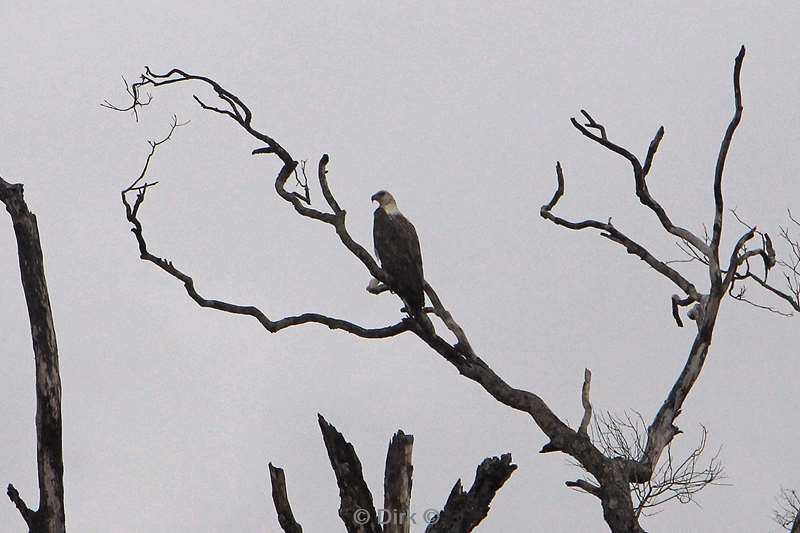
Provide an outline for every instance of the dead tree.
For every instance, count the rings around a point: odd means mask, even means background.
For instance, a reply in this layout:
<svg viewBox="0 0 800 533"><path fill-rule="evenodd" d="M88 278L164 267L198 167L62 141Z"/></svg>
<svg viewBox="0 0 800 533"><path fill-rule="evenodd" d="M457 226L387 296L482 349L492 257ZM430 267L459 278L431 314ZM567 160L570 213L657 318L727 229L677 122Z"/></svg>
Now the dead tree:
<svg viewBox="0 0 800 533"><path fill-rule="evenodd" d="M767 234L760 235L762 242L751 249L746 248L758 233L754 227L744 232L729 252L721 251L724 215L723 172L731 141L743 115L740 74L745 52L743 47L735 60L733 78L735 109L721 143L713 179L713 229L710 237L702 238L675 222L649 191L646 182L665 129L659 128L642 163L636 155L609 139L605 127L584 111L585 125L572 118L572 125L587 138L628 161L632 168L636 195L642 204L654 213L666 232L679 240L708 267L709 287L694 283L611 223L593 220L569 221L552 212L564 193L564 174L560 163L556 164L557 189L551 200L540 209L541 217L571 230L596 229L604 237L620 245L675 284L682 293L671 297L672 314L678 326L683 326L682 309L690 308L686 316L695 323L697 331L692 340L685 365L647 428L647 440L640 456L629 458L605 454L587 435L591 414L587 373L582 395L585 413L579 428L573 428L551 410L538 394L508 385L472 347L467 336L429 283L424 287L432 306L425 311L439 317L452 335L448 339L410 317L373 329L344 319L312 312L275 319L257 307L208 298L199 293L191 276L148 248L139 214L148 191L155 184L146 182L147 165L131 185L122 191L122 201L142 258L182 282L190 298L203 307L255 318L269 333L304 324L317 324L369 339L382 339L410 333L453 366L460 374L484 388L497 401L529 415L550 440L540 452L565 452L595 479L566 482L598 498L608 527L615 533L642 533L631 495L631 484L645 484L653 478L663 454L680 430L675 424L688 395L705 363L722 299L750 279L800 310L796 295L784 292L768 280L767 274L776 263L775 252ZM327 173L328 155L320 157L317 178L325 205L312 206L308 181L298 180L300 192L286 188L290 178L296 175L298 163L280 143L253 125L253 112L239 97L209 77L191 74L176 67L160 75L146 68L139 81L127 88L131 98L129 105L107 107L136 114L151 101L151 94L165 86L198 85L212 89L218 101L209 102L192 95L201 108L232 120L259 144L252 154L274 154L283 164L275 180L275 192L301 216L330 226L342 244L378 283L370 283L369 291L379 293L393 284L368 251L351 237L346 224L346 211L339 205L329 185ZM763 275L750 268L751 261L763 261ZM151 157L158 143L151 143Z"/></svg>
<svg viewBox="0 0 800 533"><path fill-rule="evenodd" d="M415 512L411 510L412 468L411 456L414 438L398 430L389 443L384 478L384 502L382 508L375 508L372 494L363 478L362 467L354 448L336 428L319 415L318 420L330 462L335 474L340 494L339 515L349 533L408 533L412 525L427 524L426 533L455 533L470 532L487 516L492 499L517 467L512 463L510 454L485 459L478 467L472 489L464 493L460 478L455 484L443 508ZM302 527L296 520L288 499L284 471L269 463L273 500L281 527L285 533L302 533Z"/></svg>
<svg viewBox="0 0 800 533"><path fill-rule="evenodd" d="M485 459L478 467L473 487L466 493L462 490L461 479L457 481L442 510L429 509L419 518L411 511L412 461L413 436L398 431L390 442L386 463L383 508L376 511L371 494L363 478L360 462L352 445L320 415L319 422L326 448L340 488L341 507L339 513L349 533L409 533L411 525L420 520L429 525L426 531L433 533L471 532L488 514L490 504L496 493L515 471L516 465L512 464L510 454ZM56 339L43 265L43 259L36 218L24 202L22 184L11 184L0 178L0 198L11 216L17 242L21 276L29 314L36 366L37 411L36 416L37 442L37 458L40 494L39 510L30 510L12 483L8 485L7 494L20 513L31 533L65 533L61 423L61 390ZM302 527L294 518L288 499L284 471L269 464L273 500L282 529L287 533L302 533Z"/></svg>
<svg viewBox="0 0 800 533"><path fill-rule="evenodd" d="M29 317L35 362L37 407L36 414L37 454L39 497L39 509L33 510L28 507L13 484L8 485L7 494L19 511L31 533L63 533L65 529L62 444L61 391L57 344L44 269L43 258L36 217L28 208L23 198L23 184L10 184L0 177L0 197L11 217L16 238L20 271Z"/></svg>
<svg viewBox="0 0 800 533"><path fill-rule="evenodd" d="M778 506L773 512L773 520L782 528L793 533L800 533L800 496L796 490L790 489L782 489L777 500Z"/></svg>

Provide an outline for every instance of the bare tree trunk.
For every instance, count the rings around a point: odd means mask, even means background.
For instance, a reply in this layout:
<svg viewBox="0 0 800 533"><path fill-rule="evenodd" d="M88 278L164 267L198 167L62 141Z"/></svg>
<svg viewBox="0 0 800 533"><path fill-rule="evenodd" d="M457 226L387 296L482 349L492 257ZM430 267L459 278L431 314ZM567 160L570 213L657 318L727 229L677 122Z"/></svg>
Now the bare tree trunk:
<svg viewBox="0 0 800 533"><path fill-rule="evenodd" d="M36 511L29 509L12 484L8 485L7 494L19 510L31 533L62 533L66 532L63 491L62 426L61 417L61 390L56 339L44 270L43 259L36 218L29 210L24 200L22 184L10 184L0 177L0 197L11 217L17 242L21 277L28 310L35 359L37 404L36 416L39 507Z"/></svg>
<svg viewBox="0 0 800 533"><path fill-rule="evenodd" d="M630 486L623 461L614 461L608 469L608 474L601 482L601 487L599 494L604 518L612 533L645 533L638 521L638 517L634 510Z"/></svg>
<svg viewBox="0 0 800 533"><path fill-rule="evenodd" d="M391 512L392 516L384 522L384 533L409 533L411 524L411 496L413 472L412 457L412 451L414 439L413 435L407 435L401 430L397 431L390 442L386 460L384 486L384 512Z"/></svg>

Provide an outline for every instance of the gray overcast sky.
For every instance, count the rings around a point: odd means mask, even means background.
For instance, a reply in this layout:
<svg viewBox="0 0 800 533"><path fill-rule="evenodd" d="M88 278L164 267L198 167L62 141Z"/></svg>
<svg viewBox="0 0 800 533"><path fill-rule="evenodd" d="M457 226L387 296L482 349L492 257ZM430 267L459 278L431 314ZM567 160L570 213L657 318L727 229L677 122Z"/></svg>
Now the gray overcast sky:
<svg viewBox="0 0 800 533"><path fill-rule="evenodd" d="M368 276L326 227L298 217L273 192L277 160L248 155L257 145L230 121L197 109L188 86L160 90L138 124L129 116L100 109L103 99L125 102L120 73L132 80L145 64L161 72L174 66L213 77L249 103L259 124L299 159L331 154L330 179L356 238L371 248L371 193L389 188L420 233L427 277L468 332L477 351L511 384L540 393L560 416L578 423L583 367L594 370L593 397L596 409L636 409L651 418L685 360L693 331L675 327L669 314L670 284L595 233L572 233L540 220L537 209L553 194L555 159L564 163L568 192L558 209L563 216L608 218L663 257L681 255L636 199L627 163L581 137L567 121L584 107L605 123L612 138L642 155L659 124L667 130L650 179L651 190L680 222L697 231L712 219L712 173L720 139L733 110L731 71L740 44L748 47L742 78L746 111L727 165L726 199L749 220L773 232L798 201L800 59L798 2L628 2L378 3L176 2L57 2L26 8L0 2L4 30L0 36L1 176L25 183L27 201L39 219L61 356L68 525L72 532L278 531L268 492L267 460L285 468L294 511L308 531L340 531L337 489L317 427L319 411L355 444L376 499L380 502L386 444L397 427L415 435L414 510L441 506L456 478L470 482L481 459L511 450L519 469L498 496L481 531L605 531L598 503L562 485L578 475L563 456L537 454L546 439L527 417L502 407L410 336L372 343L312 325L269 336L255 321L199 309L187 298L179 283L140 261L117 194L141 168L149 139L164 135L172 112L191 120L155 158L151 175L162 180L141 211L151 248L191 273L203 294L260 306L270 317L315 310L378 326L397 319L399 301L365 293ZM653 532L776 531L769 517L780 485L800 487L796 323L726 300L706 367L679 420L678 450L694 444L702 422L721 453L732 486L708 489L697 506L673 506L643 524ZM0 223L0 343L2 354L0 483L12 482L35 505L34 389L30 340L10 222ZM10 502L0 503L0 531L21 531L24 525ZM702 271L684 268L702 286Z"/></svg>

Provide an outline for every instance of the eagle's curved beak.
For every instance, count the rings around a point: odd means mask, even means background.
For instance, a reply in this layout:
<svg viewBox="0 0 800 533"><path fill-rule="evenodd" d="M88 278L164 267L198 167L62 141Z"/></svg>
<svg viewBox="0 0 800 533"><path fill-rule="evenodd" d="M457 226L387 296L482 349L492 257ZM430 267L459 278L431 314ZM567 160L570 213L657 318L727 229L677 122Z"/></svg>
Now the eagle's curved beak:
<svg viewBox="0 0 800 533"><path fill-rule="evenodd" d="M372 195L371 200L372 201L374 202L379 201L379 193L377 193Z"/></svg>

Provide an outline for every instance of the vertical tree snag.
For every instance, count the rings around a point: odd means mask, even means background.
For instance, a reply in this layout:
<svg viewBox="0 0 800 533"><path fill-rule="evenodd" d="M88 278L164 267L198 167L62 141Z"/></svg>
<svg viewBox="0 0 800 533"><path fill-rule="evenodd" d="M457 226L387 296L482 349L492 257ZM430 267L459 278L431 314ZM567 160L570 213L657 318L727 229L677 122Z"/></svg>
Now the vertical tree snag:
<svg viewBox="0 0 800 533"><path fill-rule="evenodd" d="M733 136L740 122L743 108L740 84L740 74L745 51L743 46L734 62L734 115L723 137L713 177L714 214L713 235L704 239L676 223L649 191L646 182L665 129L660 126L651 142L643 163L632 152L610 141L606 128L584 110L585 123L572 119L573 126L584 136L627 160L632 167L635 193L643 206L653 211L665 232L680 240L689 252L708 267L708 280L696 284L610 223L595 220L569 221L552 213L564 192L564 174L560 163L556 164L557 189L551 200L540 209L541 217L572 230L595 229L675 284L682 293L671 296L672 315L677 325L683 327L682 309L689 308L686 316L698 326L683 369L647 429L645 447L635 458L606 453L587 435L592 413L589 395L591 374L587 369L580 397L585 412L579 427L573 429L535 393L508 385L474 350L465 333L428 281L424 288L433 306L422 310L439 318L450 333L442 335L407 316L392 324L374 328L311 312L272 320L256 306L236 304L200 296L193 279L169 261L150 252L144 237L140 209L150 186L145 180L148 163L131 185L122 191L122 201L142 258L183 283L189 297L202 307L255 318L270 334L295 325L318 324L363 338L380 339L410 333L454 367L460 374L479 385L498 402L528 414L549 440L540 453L561 452L570 456L595 479L568 481L566 485L579 488L599 499L605 520L613 533L642 533L631 493L631 484L646 484L653 479L664 451L680 431L675 424L687 397L702 370L711 341L720 303L726 294L733 294L734 286L750 279L800 310L794 285L787 294L768 282L767 273L777 263L769 237L752 228L741 235L724 262L720 255L724 208L722 183L724 166ZM325 202L313 207L307 181L296 180L303 193L287 190L287 182L299 166L290 153L273 138L253 127L253 113L241 99L209 77L190 74L176 67L161 75L146 67L139 81L127 88L132 101L126 106L105 105L110 108L136 114L151 101L152 91L162 87L200 85L213 90L219 100L211 103L192 96L202 109L231 119L259 144L252 154L275 154L283 164L274 181L275 192L302 217L331 226L339 240L373 278L366 289L375 295L385 292L391 280L366 249L352 238L346 224L346 212L332 194L327 175L328 155L320 157L317 183ZM763 278L750 268L750 260L763 260ZM746 248L757 234L762 238L761 246ZM152 143L149 161L158 143ZM135 193L133 204L127 195ZM463 500L456 494L454 502Z"/></svg>
<svg viewBox="0 0 800 533"><path fill-rule="evenodd" d="M399 429L390 442L386 460L384 486L384 510L393 510L397 519L391 520L384 525L384 533L409 533L411 522L408 518L411 511L411 498L413 471L412 461L413 435L407 435Z"/></svg>
<svg viewBox="0 0 800 533"><path fill-rule="evenodd" d="M0 178L0 197L11 217L16 238L21 278L28 310L35 361L37 407L36 411L37 455L39 494L39 508L34 511L28 508L17 490L12 484L8 485L7 494L19 511L31 533L64 533L65 527L63 480L61 402L61 388L56 338L43 264L43 258L36 217L29 210L23 199L23 184L11 184Z"/></svg>
<svg viewBox="0 0 800 533"><path fill-rule="evenodd" d="M363 477L361 464L353 446L330 424L319 414L318 419L327 451L338 484L341 504L338 514L344 523L348 533L382 533L382 527L374 505L372 495Z"/></svg>
<svg viewBox="0 0 800 533"><path fill-rule="evenodd" d="M284 472L282 468L274 467L272 463L268 464L269 469L272 491L273 502L278 516L279 524L285 533L302 533L302 527L295 519L289 502L286 485Z"/></svg>

